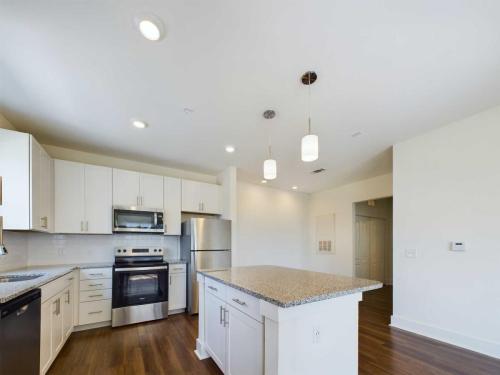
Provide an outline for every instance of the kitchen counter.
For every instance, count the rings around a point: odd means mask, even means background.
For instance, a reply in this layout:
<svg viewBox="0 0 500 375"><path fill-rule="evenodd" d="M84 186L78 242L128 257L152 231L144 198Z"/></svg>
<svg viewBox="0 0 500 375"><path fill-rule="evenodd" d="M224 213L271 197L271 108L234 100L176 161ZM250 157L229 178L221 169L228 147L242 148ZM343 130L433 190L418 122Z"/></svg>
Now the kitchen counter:
<svg viewBox="0 0 500 375"><path fill-rule="evenodd" d="M25 275L42 274L42 276L31 280L0 283L0 303L5 303L29 291L40 287L76 269L97 268L103 268L112 267L112 263L81 263L83 264L61 265L31 266L23 268L0 273L0 276L11 275Z"/></svg>
<svg viewBox="0 0 500 375"><path fill-rule="evenodd" d="M252 266L250 267L233 267L227 270L205 271L198 271L203 275L216 280L280 307L286 308L360 292L381 288L383 284L377 281L295 269L272 266Z"/></svg>

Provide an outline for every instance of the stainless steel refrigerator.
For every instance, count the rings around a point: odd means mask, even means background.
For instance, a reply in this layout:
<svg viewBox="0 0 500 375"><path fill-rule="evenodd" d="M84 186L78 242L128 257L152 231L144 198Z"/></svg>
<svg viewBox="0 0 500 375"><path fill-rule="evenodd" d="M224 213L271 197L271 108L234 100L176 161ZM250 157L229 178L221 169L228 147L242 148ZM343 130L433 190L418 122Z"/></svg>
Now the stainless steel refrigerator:
<svg viewBox="0 0 500 375"><path fill-rule="evenodd" d="M231 221L227 220L212 218L192 218L182 223L181 248L181 255L182 259L188 262L187 271L188 269L187 290L188 313L193 314L198 314L198 286L196 278L197 270L208 269L223 269L231 267Z"/></svg>

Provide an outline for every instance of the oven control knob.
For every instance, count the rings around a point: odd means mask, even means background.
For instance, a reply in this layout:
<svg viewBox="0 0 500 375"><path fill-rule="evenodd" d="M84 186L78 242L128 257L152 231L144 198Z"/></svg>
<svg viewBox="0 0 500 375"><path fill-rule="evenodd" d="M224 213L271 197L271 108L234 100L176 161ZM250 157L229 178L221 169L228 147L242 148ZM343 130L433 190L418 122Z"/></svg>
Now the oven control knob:
<svg viewBox="0 0 500 375"><path fill-rule="evenodd" d="M154 248L154 252L157 252L159 250L155 249Z"/></svg>
<svg viewBox="0 0 500 375"><path fill-rule="evenodd" d="M121 249L118 249L117 252L120 253L121 251Z"/></svg>
<svg viewBox="0 0 500 375"><path fill-rule="evenodd" d="M157 250L160 252L162 252L162 249Z"/></svg>
<svg viewBox="0 0 500 375"><path fill-rule="evenodd" d="M128 251L125 249L123 249L124 254L126 252Z"/></svg>

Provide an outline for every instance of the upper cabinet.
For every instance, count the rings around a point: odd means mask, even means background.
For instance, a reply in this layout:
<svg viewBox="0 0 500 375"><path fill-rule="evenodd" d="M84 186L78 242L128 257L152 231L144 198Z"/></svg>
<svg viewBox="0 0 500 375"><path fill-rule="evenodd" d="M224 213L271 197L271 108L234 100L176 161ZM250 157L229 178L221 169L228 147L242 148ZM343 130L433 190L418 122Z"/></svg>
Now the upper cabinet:
<svg viewBox="0 0 500 375"><path fill-rule="evenodd" d="M181 235L181 180L178 178L168 177L164 177L164 213L165 235Z"/></svg>
<svg viewBox="0 0 500 375"><path fill-rule="evenodd" d="M112 234L112 169L110 168L60 160L54 160L55 189L55 233L75 233Z"/></svg>
<svg viewBox="0 0 500 375"><path fill-rule="evenodd" d="M221 193L219 185L201 182L186 180L182 180L182 211L187 212L211 214L221 214L220 195Z"/></svg>
<svg viewBox="0 0 500 375"><path fill-rule="evenodd" d="M164 196L163 187L163 177L161 176L146 174L130 171L117 169L113 169L113 205L118 206L124 206L128 207L135 206L158 209L163 207L163 200Z"/></svg>
<svg viewBox="0 0 500 375"><path fill-rule="evenodd" d="M4 219L4 229L11 230L30 230L51 232L54 224L53 215L53 161L32 135L15 131L0 129L0 175L3 179L3 204L0 208L0 214Z"/></svg>

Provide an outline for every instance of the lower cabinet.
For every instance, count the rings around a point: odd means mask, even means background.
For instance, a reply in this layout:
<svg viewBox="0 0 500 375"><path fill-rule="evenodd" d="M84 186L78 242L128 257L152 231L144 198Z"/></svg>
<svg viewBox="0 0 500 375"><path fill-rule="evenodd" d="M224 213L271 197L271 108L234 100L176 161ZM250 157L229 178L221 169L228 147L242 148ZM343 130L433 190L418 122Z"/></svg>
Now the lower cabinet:
<svg viewBox="0 0 500 375"><path fill-rule="evenodd" d="M93 269L82 269L80 272L79 299L79 325L95 324L109 321L111 320L112 302L112 268L95 268Z"/></svg>
<svg viewBox="0 0 500 375"><path fill-rule="evenodd" d="M40 373L45 374L68 338L73 330L74 326L74 312L75 304L73 296L75 279L74 280L74 272L63 276L49 283L42 286L41 325L40 360Z"/></svg>
<svg viewBox="0 0 500 375"><path fill-rule="evenodd" d="M187 287L187 283L186 264L171 264L169 271L169 313L183 312L186 308Z"/></svg>
<svg viewBox="0 0 500 375"><path fill-rule="evenodd" d="M206 288L205 297L205 346L207 351L216 363L225 374L236 375L260 375L264 374L264 334L263 323L248 315L232 305L226 302L210 292Z"/></svg>

